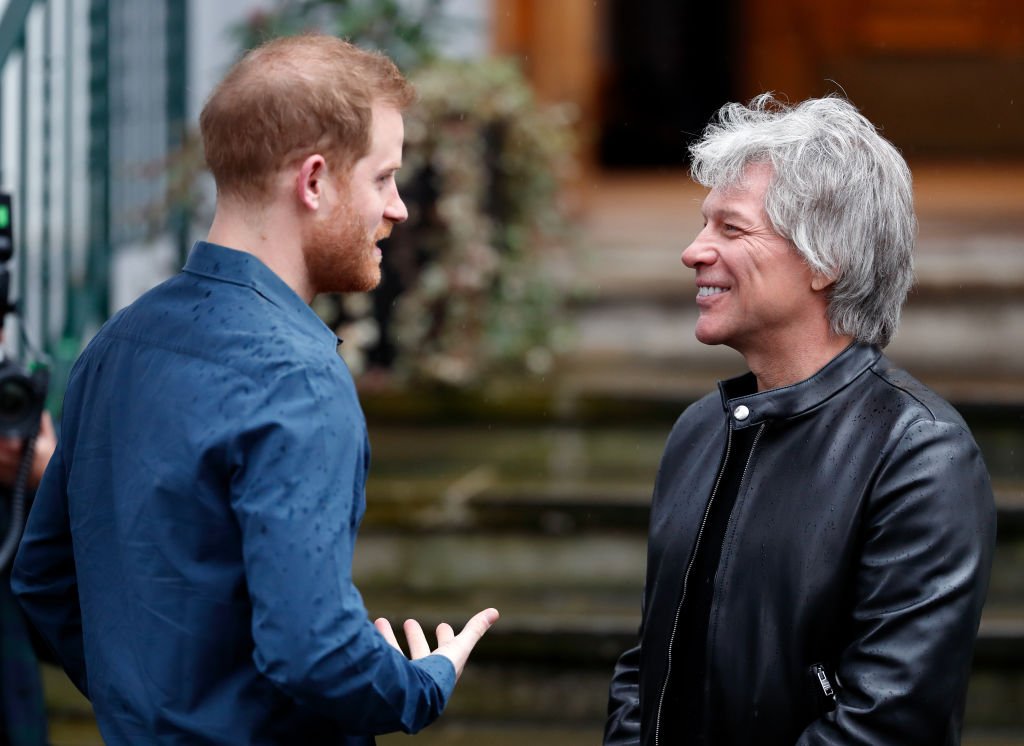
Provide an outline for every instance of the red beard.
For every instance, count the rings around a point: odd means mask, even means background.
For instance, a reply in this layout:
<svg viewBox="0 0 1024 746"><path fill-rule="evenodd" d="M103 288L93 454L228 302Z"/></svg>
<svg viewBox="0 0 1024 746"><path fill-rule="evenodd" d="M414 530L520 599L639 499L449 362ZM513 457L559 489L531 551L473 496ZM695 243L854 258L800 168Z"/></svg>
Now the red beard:
<svg viewBox="0 0 1024 746"><path fill-rule="evenodd" d="M377 242L390 236L392 224L385 222L372 236L367 234L346 199L327 217L314 225L308 242L304 249L305 260L310 283L316 293L333 292L365 292L373 289L379 284L381 277L380 261L377 255Z"/></svg>

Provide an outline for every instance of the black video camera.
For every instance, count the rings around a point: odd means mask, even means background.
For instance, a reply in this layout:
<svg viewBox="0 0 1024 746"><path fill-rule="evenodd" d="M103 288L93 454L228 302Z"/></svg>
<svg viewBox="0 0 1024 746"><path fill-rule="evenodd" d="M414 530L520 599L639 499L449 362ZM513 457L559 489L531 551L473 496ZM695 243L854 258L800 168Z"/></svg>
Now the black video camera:
<svg viewBox="0 0 1024 746"><path fill-rule="evenodd" d="M31 372L17 361L9 358L0 347L0 437L30 437L36 433L45 402L47 390L48 373L44 366L33 366ZM7 264L13 256L13 219L11 198L9 194L0 192L0 330L8 313L16 312L16 307L10 298L10 274Z"/></svg>
<svg viewBox="0 0 1024 746"><path fill-rule="evenodd" d="M5 357L0 363L0 437L26 437L36 432L45 403L48 379L45 369L38 369L28 372L17 363Z"/></svg>

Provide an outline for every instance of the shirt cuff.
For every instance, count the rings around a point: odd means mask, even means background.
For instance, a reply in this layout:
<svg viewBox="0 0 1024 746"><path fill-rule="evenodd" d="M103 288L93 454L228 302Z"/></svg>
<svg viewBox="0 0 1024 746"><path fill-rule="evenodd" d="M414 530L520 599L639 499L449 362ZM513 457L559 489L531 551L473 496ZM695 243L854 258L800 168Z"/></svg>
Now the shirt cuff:
<svg viewBox="0 0 1024 746"><path fill-rule="evenodd" d="M413 665L417 666L431 677L437 684L443 694L446 705L454 689L456 682L456 678L454 665L447 657L437 654L434 654L412 661Z"/></svg>

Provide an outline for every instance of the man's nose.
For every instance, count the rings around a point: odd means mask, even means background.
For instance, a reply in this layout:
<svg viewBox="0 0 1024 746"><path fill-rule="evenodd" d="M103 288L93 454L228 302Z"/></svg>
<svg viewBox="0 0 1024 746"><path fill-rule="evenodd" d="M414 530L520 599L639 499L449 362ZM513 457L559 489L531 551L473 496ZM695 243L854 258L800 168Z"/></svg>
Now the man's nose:
<svg viewBox="0 0 1024 746"><path fill-rule="evenodd" d="M408 219L408 211L406 206L400 196L396 193L394 197L387 205L384 213L384 217L394 223L401 223Z"/></svg>
<svg viewBox="0 0 1024 746"><path fill-rule="evenodd" d="M681 257L682 263L687 267L692 269L702 264L712 264L716 255L712 243L706 235L706 229L703 229L683 251Z"/></svg>

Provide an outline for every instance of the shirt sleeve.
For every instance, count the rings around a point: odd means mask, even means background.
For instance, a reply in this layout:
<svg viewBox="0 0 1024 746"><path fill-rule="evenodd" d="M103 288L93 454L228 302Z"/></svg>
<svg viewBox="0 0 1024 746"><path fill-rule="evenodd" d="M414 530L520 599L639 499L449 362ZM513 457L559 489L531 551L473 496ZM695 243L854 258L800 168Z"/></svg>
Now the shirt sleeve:
<svg viewBox="0 0 1024 746"><path fill-rule="evenodd" d="M921 420L908 429L881 470L870 500L863 547L856 579L852 638L837 663L837 708L814 723L801 735L798 746L829 744L923 745L944 742L950 714L961 708L969 675L973 648L989 578L995 534L994 498L981 454L969 432L957 424Z"/></svg>
<svg viewBox="0 0 1024 746"><path fill-rule="evenodd" d="M376 734L394 731L416 732L434 720L442 711L455 685L455 669L449 660L436 654L413 662L389 645L374 627L351 577L353 548L364 502L364 487L369 455L364 421L349 377L338 378L335 371L290 369L259 394L246 413L248 421L234 449L236 466L230 485L232 508L240 524L246 578L253 611L254 662L259 670L292 698L343 723L348 733Z"/></svg>
<svg viewBox="0 0 1024 746"><path fill-rule="evenodd" d="M52 651L75 685L88 697L88 690L82 634L82 624L66 494L66 477L62 445L59 441L36 494L12 568L11 587L30 622L42 640Z"/></svg>

